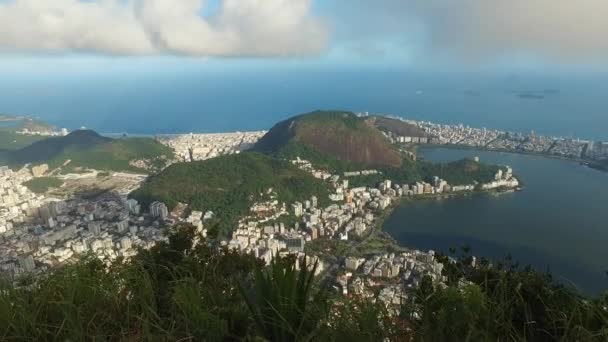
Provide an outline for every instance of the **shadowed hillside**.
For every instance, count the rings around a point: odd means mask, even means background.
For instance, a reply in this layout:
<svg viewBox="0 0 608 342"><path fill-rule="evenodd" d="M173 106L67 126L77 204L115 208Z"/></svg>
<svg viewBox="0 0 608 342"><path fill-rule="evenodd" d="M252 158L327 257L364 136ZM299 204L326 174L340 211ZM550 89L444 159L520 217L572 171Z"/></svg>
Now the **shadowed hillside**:
<svg viewBox="0 0 608 342"><path fill-rule="evenodd" d="M106 143L111 141L111 139L103 137L91 130L79 130L71 133L64 137L54 137L35 142L28 146L8 154L8 160L13 164L19 164L45 162L54 158L71 148L86 149L101 144Z"/></svg>
<svg viewBox="0 0 608 342"><path fill-rule="evenodd" d="M36 164L47 163L52 168L61 167L67 170L77 168L90 168L102 170L127 171L146 171L132 165L131 161L142 160L147 160L150 168L158 168L163 166L165 162L173 157L173 150L152 139L146 138L113 139L102 136L91 130L77 130L63 137L53 137L35 142L30 145L20 149L5 152L0 155L0 164L6 164L16 168L26 164Z"/></svg>
<svg viewBox="0 0 608 342"><path fill-rule="evenodd" d="M428 137L428 134L418 127L412 124L399 120L387 117L377 116L372 116L367 119L367 122L373 125L382 131L392 133L398 136L411 137Z"/></svg>

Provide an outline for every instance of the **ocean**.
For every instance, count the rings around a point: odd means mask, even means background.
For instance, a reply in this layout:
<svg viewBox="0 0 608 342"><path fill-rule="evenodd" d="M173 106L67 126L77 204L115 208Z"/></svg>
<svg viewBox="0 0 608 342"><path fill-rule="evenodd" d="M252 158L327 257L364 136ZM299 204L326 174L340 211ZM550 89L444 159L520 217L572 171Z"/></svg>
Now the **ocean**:
<svg viewBox="0 0 608 342"><path fill-rule="evenodd" d="M74 129L84 126L105 133L122 133L145 134L236 131L269 129L276 122L296 114L319 109L341 109L362 112L395 114L407 118L446 123L456 123L514 131L577 137L608 141L608 99L606 95L608 76L588 74L492 73L439 72L435 73L386 70L347 70L341 71L307 68L225 71L213 71L202 68L172 73L99 73L84 75L25 77L0 78L0 113L25 114L46 120L59 127Z"/></svg>

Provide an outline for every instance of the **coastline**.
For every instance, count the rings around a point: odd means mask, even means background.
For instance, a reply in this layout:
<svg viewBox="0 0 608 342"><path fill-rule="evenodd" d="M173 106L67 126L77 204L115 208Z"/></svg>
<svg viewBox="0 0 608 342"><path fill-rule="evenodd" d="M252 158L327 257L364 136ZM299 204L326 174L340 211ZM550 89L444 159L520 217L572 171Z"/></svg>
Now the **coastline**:
<svg viewBox="0 0 608 342"><path fill-rule="evenodd" d="M480 147L467 145L447 144L419 144L415 146L416 150L419 148L440 148L460 150L477 150L487 152L491 152L508 153L512 154L534 156L546 158L566 161L578 163L582 166L586 166L593 169L604 172L608 172L608 169L603 169L595 164L596 160L580 158L576 158L545 153L538 153L525 151L521 151L502 149L493 149L485 147Z"/></svg>
<svg viewBox="0 0 608 342"><path fill-rule="evenodd" d="M374 224L375 228L364 237L358 244L361 245L365 243L367 239L371 238L375 235L387 239L392 245L392 247L396 247L400 249L415 249L415 248L402 244L383 229L387 219L393 214L395 210L409 202L433 199L448 199L487 194L498 194L516 192L524 190L524 186L520 185L519 187L506 189L505 188L501 188L486 190L479 190L450 193L432 194L419 195L415 197L410 197L406 196L402 197L397 197L378 217Z"/></svg>

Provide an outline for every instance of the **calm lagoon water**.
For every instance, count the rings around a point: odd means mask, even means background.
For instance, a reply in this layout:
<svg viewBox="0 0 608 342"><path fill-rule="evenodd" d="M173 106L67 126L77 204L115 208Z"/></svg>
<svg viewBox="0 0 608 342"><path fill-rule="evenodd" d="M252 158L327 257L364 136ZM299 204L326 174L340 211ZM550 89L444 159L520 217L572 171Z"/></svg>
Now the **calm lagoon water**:
<svg viewBox="0 0 608 342"><path fill-rule="evenodd" d="M608 173L603 173L569 161L534 156L495 152L435 148L420 150L424 158L435 161L448 161L477 156L486 162L512 166L515 172L525 183L525 190L518 192L495 195L489 194L478 194L455 198L422 200L407 203L396 209L383 228L403 245L426 250L430 249L446 251L451 247L471 246L473 254L493 258L502 258L510 254L522 264L530 264L542 271L550 270L557 280L573 285L588 293L596 293L608 288L608 183Z"/></svg>

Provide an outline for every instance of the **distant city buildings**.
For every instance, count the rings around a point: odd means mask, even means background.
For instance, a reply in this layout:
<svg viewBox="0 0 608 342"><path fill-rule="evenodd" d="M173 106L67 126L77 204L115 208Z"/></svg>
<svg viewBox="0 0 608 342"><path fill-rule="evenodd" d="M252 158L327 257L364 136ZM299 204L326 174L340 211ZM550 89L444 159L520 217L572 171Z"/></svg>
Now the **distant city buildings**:
<svg viewBox="0 0 608 342"><path fill-rule="evenodd" d="M499 151L508 151L541 154L551 155L569 158L595 160L608 159L608 142L597 142L565 137L540 136L534 133L526 134L501 131L496 129L476 128L463 125L447 125L421 121L408 121L422 129L431 137L428 142L436 144L459 145ZM422 141L415 141L406 137L404 142L423 143Z"/></svg>
<svg viewBox="0 0 608 342"><path fill-rule="evenodd" d="M40 136L50 137L57 136L65 136L69 134L69 131L65 128L63 128L59 131L54 131L50 129L46 130L31 130L27 128L23 128L23 129L16 131L16 133L21 135Z"/></svg>
<svg viewBox="0 0 608 342"><path fill-rule="evenodd" d="M162 137L159 141L174 149L179 160L188 162L193 161L204 160L219 156L238 153L252 147L267 131L257 131L255 132L215 133L211 134L186 134L170 137Z"/></svg>

